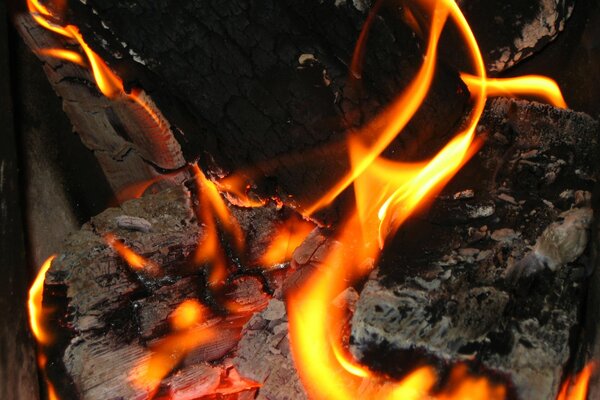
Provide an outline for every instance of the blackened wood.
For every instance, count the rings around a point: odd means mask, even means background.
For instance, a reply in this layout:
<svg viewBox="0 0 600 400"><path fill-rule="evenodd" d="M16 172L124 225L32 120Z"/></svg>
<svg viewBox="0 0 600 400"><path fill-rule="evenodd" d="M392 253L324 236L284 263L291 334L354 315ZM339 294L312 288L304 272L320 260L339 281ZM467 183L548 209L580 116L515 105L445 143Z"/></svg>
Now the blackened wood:
<svg viewBox="0 0 600 400"><path fill-rule="evenodd" d="M352 322L351 348L354 354L374 367L396 375L404 372L396 360L426 360L431 357L446 361L475 360L478 367L508 379L519 398L540 399L555 398L562 378L577 350L572 344L580 341L581 311L585 297L585 282L589 252L585 253L592 215L589 193L596 179L600 133L598 122L586 115L527 102L498 99L490 103L479 129L488 135L487 142L473 160L462 169L426 213L402 227L395 238L387 243L379 263L379 273L371 277L361 294ZM473 189L474 195L468 199L454 194ZM379 354L390 354L388 360Z"/></svg>
<svg viewBox="0 0 600 400"><path fill-rule="evenodd" d="M22 213L20 199L19 163L16 136L14 131L12 102L11 98L7 18L5 2L1 2L0 8L0 119L2 123L0 139L0 263L3 278L0 283L0 397L4 399L35 399L39 397L37 369L34 343L27 327L27 313L26 309L28 278L28 271L25 254Z"/></svg>
<svg viewBox="0 0 600 400"><path fill-rule="evenodd" d="M481 49L484 60L489 70L493 73L502 72L534 55L559 36L560 32L564 30L575 6L575 0L507 0L459 0L458 2L474 33ZM442 48L456 50L456 43L451 47L445 46ZM581 3L577 1L577 7L581 7Z"/></svg>
<svg viewBox="0 0 600 400"><path fill-rule="evenodd" d="M80 27L87 41L124 79L128 86L140 86L149 93L169 120L183 131L180 141L189 159L203 154L203 164L217 174L246 171L255 192L265 197L277 196L287 203L295 204L313 200L348 168L344 139L346 132L366 123L405 87L422 61L422 45L396 15L393 7L381 10L383 17L377 17L367 45L366 63L360 83L352 82L348 69L354 47L368 10L367 2L337 1L261 1L239 0L201 2L185 1L174 4L165 2L121 0L103 1L91 0L70 4L66 19ZM397 141L390 156L408 159L423 157L423 149L433 150L462 116L468 96L456 73L440 66L434 87L418 115Z"/></svg>

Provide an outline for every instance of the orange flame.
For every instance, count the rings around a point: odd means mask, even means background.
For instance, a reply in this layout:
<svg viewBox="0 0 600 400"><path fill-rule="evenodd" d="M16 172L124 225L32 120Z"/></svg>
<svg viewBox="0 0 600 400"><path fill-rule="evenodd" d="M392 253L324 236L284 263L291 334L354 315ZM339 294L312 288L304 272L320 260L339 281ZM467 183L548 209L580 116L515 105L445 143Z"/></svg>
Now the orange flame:
<svg viewBox="0 0 600 400"><path fill-rule="evenodd" d="M27 0L27 6L30 14L39 25L55 33L73 40L78 43L87 58L87 62L77 53L68 50L58 49L49 49L41 50L39 54L55 57L73 62L83 67L89 66L98 88L102 94L111 99L123 96L139 104L149 115L154 120L157 125L163 125L163 119L157 112L141 94L141 90L137 89L133 89L131 93L126 93L121 79L112 71L101 57L90 48L83 38L78 28L73 25L62 26L55 22L59 18L37 0ZM66 0L54 1L54 8L60 12L66 5Z"/></svg>
<svg viewBox="0 0 600 400"><path fill-rule="evenodd" d="M191 167L194 174L198 194L199 202L197 212L198 219L203 225L204 229L194 255L194 260L197 265L208 263L212 263L212 269L209 278L210 285L218 285L222 283L226 277L227 273L227 264L224 252L220 246L219 235L215 217L217 218L224 228L231 236L234 242L235 247L239 252L244 248L244 235L239 224L235 218L230 212L224 200L221 196L214 182L208 179L196 164Z"/></svg>
<svg viewBox="0 0 600 400"><path fill-rule="evenodd" d="M355 362L343 351L340 336L335 334L335 321L343 321L342 313L330 305L335 296L344 290L346 284L368 273L361 261L371 258L375 259L386 238L395 232L406 219L429 197L454 175L474 153L479 144L475 140L475 129L482 114L487 96L505 93L538 95L559 106L566 106L556 84L548 79L539 77L522 79L514 78L502 80L488 79L476 40L464 16L453 0L414 0L415 4L429 14L428 41L423 63L417 74L402 94L366 127L349 136L348 142L351 170L321 198L306 209L311 213L331 203L344 190L353 183L356 200L356 213L341 227L337 239L341 243L326 256L322 266L299 290L289 295L287 304L290 324L290 338L293 356L300 376L311 397L333 399L353 399L368 380L380 389L377 398L422 398L427 397L443 399L503 399L507 390L501 385L493 385L485 378L470 377L464 368L458 366L453 369L450 387L439 393L430 393L436 381L435 373L428 367L418 369L403 381L392 383L392 390L384 391L377 382L377 376ZM419 163L401 163L383 159L380 155L406 125L421 105L430 87L433 78L439 37L448 17L452 19L467 44L476 75L462 74L472 93L474 104L464 129L430 160ZM354 58L360 60L366 35L363 31ZM411 25L418 25L412 11L408 9ZM358 67L353 62L352 71L357 76ZM369 19L364 28L369 29Z"/></svg>
<svg viewBox="0 0 600 400"><path fill-rule="evenodd" d="M152 261L143 257L128 247L113 234L111 232L104 235L105 242L124 259L131 268L138 271L143 271L151 275L156 275L160 273L160 266Z"/></svg>
<svg viewBox="0 0 600 400"><path fill-rule="evenodd" d="M146 390L150 393L154 393L162 381L190 351L215 339L218 332L215 328L200 325L206 320L207 311L197 300L186 300L171 314L171 324L175 332L160 341L153 349L151 355L140 364L131 374L132 382L135 386Z"/></svg>
<svg viewBox="0 0 600 400"><path fill-rule="evenodd" d="M487 79L484 83L484 89L489 96L506 96L531 95L538 96L550 104L560 108L566 108L567 105L558 86L554 80L543 76L531 75L512 78L507 78ZM470 74L462 73L461 78L467 85L471 93L477 93L481 91L482 85L480 80L476 77Z"/></svg>
<svg viewBox="0 0 600 400"><path fill-rule="evenodd" d="M43 314L43 306L42 308L44 282L46 274L52 262L57 255L52 255L42 265L29 291L28 306L30 327L38 343L43 344L48 344L51 338L49 333L44 330L42 326Z"/></svg>
<svg viewBox="0 0 600 400"><path fill-rule="evenodd" d="M576 377L570 377L565 380L557 397L557 400L586 400L588 391L589 381L595 366L594 363L588 363Z"/></svg>
<svg viewBox="0 0 600 400"><path fill-rule="evenodd" d="M73 51L62 49L49 48L47 49L41 49L37 51L38 54L51 57L62 59L79 65L85 68L86 64L82 57L79 53Z"/></svg>
<svg viewBox="0 0 600 400"><path fill-rule="evenodd" d="M314 225L294 215L283 223L280 227L276 228L276 231L272 237L271 241L267 246L266 251L260 260L260 264L266 267L272 267L290 260L293 252L304 240L314 228Z"/></svg>

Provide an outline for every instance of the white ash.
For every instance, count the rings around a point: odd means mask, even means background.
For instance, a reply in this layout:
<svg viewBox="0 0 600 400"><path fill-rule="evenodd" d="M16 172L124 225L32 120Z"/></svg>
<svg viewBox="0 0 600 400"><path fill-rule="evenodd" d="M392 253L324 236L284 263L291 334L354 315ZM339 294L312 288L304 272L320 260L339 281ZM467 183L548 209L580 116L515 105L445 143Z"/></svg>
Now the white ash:
<svg viewBox="0 0 600 400"><path fill-rule="evenodd" d="M117 227L133 231L138 231L147 233L152 230L152 225L149 221L144 218L134 216L124 215L118 215L115 219Z"/></svg>
<svg viewBox="0 0 600 400"><path fill-rule="evenodd" d="M555 270L559 267L567 263L572 262L579 258L587 246L588 238L588 231L593 218L593 213L592 208L584 208L574 209L561 214L563 221L552 223L542 234L538 239L534 248L534 252L538 258L542 259L551 270Z"/></svg>
<svg viewBox="0 0 600 400"><path fill-rule="evenodd" d="M509 195L505 193L502 193L496 197L499 199L506 202L514 205L518 205L518 204L514 197Z"/></svg>
<svg viewBox="0 0 600 400"><path fill-rule="evenodd" d="M466 206L468 211L467 214L470 219L476 219L489 217L495 213L495 205L491 204L475 205L477 206L468 205Z"/></svg>
<svg viewBox="0 0 600 400"><path fill-rule="evenodd" d="M507 276L514 279L524 276L530 276L546 268L555 271L563 266L576 260L582 255L588 243L590 226L593 219L593 212L590 207L572 209L561 214L562 220L551 224L546 228L537 240L531 252L507 271Z"/></svg>

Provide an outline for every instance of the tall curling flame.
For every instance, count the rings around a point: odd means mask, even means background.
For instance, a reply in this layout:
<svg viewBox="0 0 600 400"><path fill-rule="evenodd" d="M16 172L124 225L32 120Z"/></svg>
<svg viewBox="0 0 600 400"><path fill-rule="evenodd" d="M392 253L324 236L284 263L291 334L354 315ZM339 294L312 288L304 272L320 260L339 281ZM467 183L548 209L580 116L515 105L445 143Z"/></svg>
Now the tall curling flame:
<svg viewBox="0 0 600 400"><path fill-rule="evenodd" d="M310 214L329 204L346 188L353 184L356 198L356 214L347 220L336 238L342 245L331 250L314 276L299 289L288 296L288 311L290 322L290 338L294 359L303 383L312 398L333 399L375 398L406 399L434 398L447 400L468 398L479 399L503 399L507 393L504 387L491 384L487 379L472 377L460 366L454 368L451 375L456 384L442 391L432 392L437 379L435 372L431 367L423 367L414 371L401 381L382 385L382 378L356 363L343 348L338 321L344 320L340 310L331 306L331 301L346 288L345 282L352 282L368 273L372 264L362 260L376 259L383 244L420 205L454 175L476 150L475 130L481 116L488 95L510 95L534 94L560 107L567 106L555 83L544 77L528 77L504 79L488 79L476 40L460 9L453 0L416 0L409 3L417 9L427 13L429 26L420 26L411 8L406 16L411 27L427 33L427 45L422 66L408 86L389 107L357 133L350 134L348 144L351 167L349 172L321 198L307 208ZM430 160L418 163L402 163L384 159L381 154L403 129L422 104L434 77L438 42L448 18L452 20L466 43L475 74L461 74L473 97L473 105L463 129ZM354 76L359 77L359 64L372 17L371 13L360 36L352 66Z"/></svg>

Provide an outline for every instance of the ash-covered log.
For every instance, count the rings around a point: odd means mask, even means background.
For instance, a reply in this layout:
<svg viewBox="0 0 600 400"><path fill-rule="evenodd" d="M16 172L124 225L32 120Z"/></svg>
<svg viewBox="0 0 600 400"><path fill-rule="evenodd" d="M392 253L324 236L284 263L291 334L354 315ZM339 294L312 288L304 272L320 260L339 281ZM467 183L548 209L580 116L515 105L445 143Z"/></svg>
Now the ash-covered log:
<svg viewBox="0 0 600 400"><path fill-rule="evenodd" d="M599 124L587 115L527 102L500 99L490 103L479 129L487 138L484 146L447 187L427 212L404 226L383 251L377 273L372 275L362 291L352 321L351 351L363 362L393 375L404 373L400 359L431 358L447 362L476 360L478 367L507 378L513 385L519 399L555 399L566 366L577 353L586 279L592 268L588 244L592 219L591 194L598 171Z"/></svg>
<svg viewBox="0 0 600 400"><path fill-rule="evenodd" d="M195 398L205 395L252 390L256 385L238 376L228 360L231 350L237 346L242 325L255 313L266 307L270 290L281 281L281 272L277 268L261 276L253 267L261 266L259 260L286 213L273 207L254 209L231 209L246 235L248 245L244 255L230 262L231 276L223 290L209 290L208 267L193 263L193 253L207 231L205 226L197 223L191 192L183 186L124 203L118 208L111 208L94 218L77 233L72 235L46 275L44 305L58 318L48 325L53 337L52 344L42 350L48 357L47 373L59 394L68 398L103 399L110 397L135 398L148 395L150 389L136 382L136 369L146 362L168 338L171 331L169 322L175 309L186 300L200 300L213 308L213 314L204 324L218 329L218 337L207 343L197 346L184 353L175 371L162 381L159 390L177 398ZM106 234L115 235L150 264L158 266L158 271L135 271L111 246ZM219 359L219 364L208 364Z"/></svg>
<svg viewBox="0 0 600 400"><path fill-rule="evenodd" d="M443 369L457 362L467 362L475 370L507 384L510 392L520 398L543 399L555 397L563 374L575 357L582 319L581 308L590 263L587 246L592 215L590 197L598 163L598 123L586 115L529 102L499 99L488 105L478 131L487 139L479 154L464 167L425 212L410 220L386 247L377 269L359 292L349 289L337 297L333 305L352 311L350 350L370 368L398 378L423 361ZM47 274L44 299L46 306L68 314L58 323L57 342L45 349L49 357L48 373L59 390L76 398L105 398L107 393L131 396L148 393L134 384L136 367L170 337L169 317L184 300L198 299L211 306L220 303L207 289L207 271L189 268L189 258L205 228L197 224L188 189L177 188L126 203L95 218L70 240ZM160 385L159 393L184 397L236 391L242 397L306 399L291 355L285 306L286 294L294 290L321 265L330 247L335 245L335 232L319 229L310 234L293 256L290 271L272 270L265 275L276 289L271 300L258 276L239 276L224 294L244 315L216 314L207 322L222 329L218 339L189 352ZM271 208L234 210L245 232L249 232L249 255L241 264L254 266L285 210ZM106 232L114 232L135 250L162 267L163 275L151 277L132 270L102 239ZM149 220L149 226L133 217Z"/></svg>

